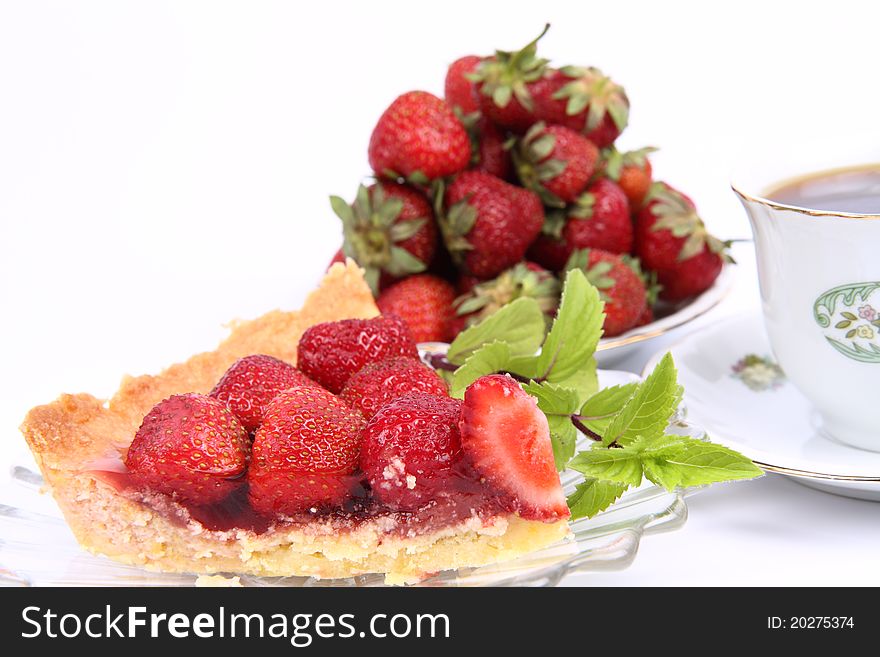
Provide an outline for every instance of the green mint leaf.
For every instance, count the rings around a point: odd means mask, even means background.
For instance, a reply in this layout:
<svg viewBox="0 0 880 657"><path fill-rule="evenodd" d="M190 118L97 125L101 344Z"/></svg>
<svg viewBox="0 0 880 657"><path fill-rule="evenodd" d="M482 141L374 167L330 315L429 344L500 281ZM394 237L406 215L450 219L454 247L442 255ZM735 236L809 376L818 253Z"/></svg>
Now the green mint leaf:
<svg viewBox="0 0 880 657"><path fill-rule="evenodd" d="M634 382L628 384L612 386L601 390L589 398L579 411L580 419L588 428L600 435L604 435L609 425L633 395L638 388L639 384Z"/></svg>
<svg viewBox="0 0 880 657"><path fill-rule="evenodd" d="M450 385L450 396L461 399L467 387L482 376L506 370L510 359L510 350L508 344L503 342L492 342L484 345L469 355L462 365L454 371Z"/></svg>
<svg viewBox="0 0 880 657"><path fill-rule="evenodd" d="M572 515L571 519L576 520L583 517L591 518L607 508L625 492L627 485L615 482L602 481L595 479L587 479L576 487L575 492L567 498L567 502Z"/></svg>
<svg viewBox="0 0 880 657"><path fill-rule="evenodd" d="M516 356L533 354L538 350L546 330L544 315L535 299L522 297L504 306L481 322L461 332L449 347L447 358L452 364L460 365L474 352L487 343L498 342L506 343L510 354Z"/></svg>
<svg viewBox="0 0 880 657"><path fill-rule="evenodd" d="M596 365L594 354L601 334L604 320L603 303L596 288L591 285L581 270L571 270L567 274L558 312L536 362L536 372L539 378L568 387L572 387L585 396L595 392L598 385L596 377Z"/></svg>
<svg viewBox="0 0 880 657"><path fill-rule="evenodd" d="M537 398L539 408L546 414L561 415L569 417L579 410L580 402L579 396L575 390L551 383L540 383L532 381L522 386L524 390Z"/></svg>
<svg viewBox="0 0 880 657"><path fill-rule="evenodd" d="M576 390L561 387L551 383L539 383L532 381L522 387L525 391L536 397L539 409L547 416L555 463L557 470L563 470L574 454L577 437L577 431L571 421L571 415L577 412L580 402L580 396Z"/></svg>
<svg viewBox="0 0 880 657"><path fill-rule="evenodd" d="M510 360L508 371L527 379L538 379L539 376L537 371L538 359L537 355L529 355L525 356L515 356Z"/></svg>
<svg viewBox="0 0 880 657"><path fill-rule="evenodd" d="M635 487L641 484L643 474L640 450L632 447L618 449L606 448L596 448L580 452L569 462L568 467L582 473L588 478L620 483Z"/></svg>
<svg viewBox="0 0 880 657"><path fill-rule="evenodd" d="M674 435L665 435L649 441L640 441L639 447L645 476L653 482L669 490L679 487L699 486L724 481L749 479L762 475L763 471L749 459L735 451L720 445L703 440Z"/></svg>
<svg viewBox="0 0 880 657"><path fill-rule="evenodd" d="M554 457L554 461L557 471L561 471L565 469L567 464L574 454L578 436L578 432L568 417L556 416L547 416Z"/></svg>
<svg viewBox="0 0 880 657"><path fill-rule="evenodd" d="M676 380L677 375L671 355L667 353L649 376L637 387L636 391L610 423L603 435L603 445L609 445L615 442L623 447L631 444L636 438L651 439L664 434L672 415L680 403L682 391Z"/></svg>
<svg viewBox="0 0 880 657"><path fill-rule="evenodd" d="M597 390L598 386L598 380L596 370L596 360L591 356L583 370L573 372L564 378L552 374L548 377L548 381L552 382L556 382L560 385L573 389L577 392L581 401L587 398Z"/></svg>

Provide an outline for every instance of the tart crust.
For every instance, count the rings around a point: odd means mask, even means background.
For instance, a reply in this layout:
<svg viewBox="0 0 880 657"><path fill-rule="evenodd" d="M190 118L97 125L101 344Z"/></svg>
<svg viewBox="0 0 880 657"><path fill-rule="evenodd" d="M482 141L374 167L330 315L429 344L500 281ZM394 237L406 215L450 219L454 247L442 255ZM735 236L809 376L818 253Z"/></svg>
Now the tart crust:
<svg viewBox="0 0 880 657"><path fill-rule="evenodd" d="M296 525L278 525L261 534L245 529L213 532L185 515L163 513L125 495L88 470L103 459L117 458L126 450L146 413L158 402L170 395L185 392L207 393L235 359L260 352L295 363L297 342L304 330L315 323L351 318L370 318L379 314L361 271L352 260L332 266L317 289L311 293L300 311L272 311L254 320L233 323L229 337L214 351L198 354L157 374L125 378L116 394L108 402L86 394L65 394L51 404L35 407L27 414L21 429L62 512L80 544L92 552L126 563L165 572L236 573L269 576L310 576L318 578L341 578L370 573L385 573L387 583L409 583L441 570L484 565L512 559L553 543L569 533L567 522L541 523L506 513L482 519L474 517L455 525L417 535L388 533L394 517L382 517L345 526L324 519Z"/></svg>

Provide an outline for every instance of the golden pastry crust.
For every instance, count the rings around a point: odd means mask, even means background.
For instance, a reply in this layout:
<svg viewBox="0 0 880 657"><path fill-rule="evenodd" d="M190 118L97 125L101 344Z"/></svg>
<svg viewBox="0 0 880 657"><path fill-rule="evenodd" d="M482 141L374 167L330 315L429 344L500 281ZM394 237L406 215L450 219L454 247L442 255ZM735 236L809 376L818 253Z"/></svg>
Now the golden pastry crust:
<svg viewBox="0 0 880 657"><path fill-rule="evenodd" d="M128 447L145 414L160 400L181 392L208 392L235 359L259 352L295 363L297 342L305 329L317 323L348 318L371 318L379 313L359 268L351 261L333 266L299 312L272 311L254 320L235 322L228 337L215 351L198 354L157 374L125 378L116 394L107 402L86 394L65 394L51 404L36 407L27 414L21 429L52 492L79 542L90 551L127 563L161 571L203 573L229 572L271 576L305 575L330 579L380 571L393 583L413 581L435 571L498 562L530 552L557 541L568 533L567 522L540 523L505 514L483 521L473 518L456 526L414 537L388 534L388 518L366 522L344 529L327 520L294 526L280 526L259 535L249 530L211 531L189 518L181 507L171 514L159 512L119 492L83 468L101 459L117 456Z"/></svg>

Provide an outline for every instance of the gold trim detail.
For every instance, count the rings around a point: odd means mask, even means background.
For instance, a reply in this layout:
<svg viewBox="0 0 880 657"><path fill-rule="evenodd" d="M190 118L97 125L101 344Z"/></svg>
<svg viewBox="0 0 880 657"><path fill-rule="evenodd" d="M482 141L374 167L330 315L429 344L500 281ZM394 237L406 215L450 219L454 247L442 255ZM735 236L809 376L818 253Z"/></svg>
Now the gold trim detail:
<svg viewBox="0 0 880 657"><path fill-rule="evenodd" d="M752 461L757 465L763 469L779 474L801 478L868 483L880 483L880 477L866 476L842 475L835 475L779 466L768 464L758 461Z"/></svg>
<svg viewBox="0 0 880 657"><path fill-rule="evenodd" d="M864 220L880 220L880 215L876 214L862 214L856 213L815 210L786 204L771 200L763 196L754 196L745 192L738 188L736 184L731 183L731 189L743 200L761 205L770 209L780 211L789 211L798 214L815 218L830 218Z"/></svg>

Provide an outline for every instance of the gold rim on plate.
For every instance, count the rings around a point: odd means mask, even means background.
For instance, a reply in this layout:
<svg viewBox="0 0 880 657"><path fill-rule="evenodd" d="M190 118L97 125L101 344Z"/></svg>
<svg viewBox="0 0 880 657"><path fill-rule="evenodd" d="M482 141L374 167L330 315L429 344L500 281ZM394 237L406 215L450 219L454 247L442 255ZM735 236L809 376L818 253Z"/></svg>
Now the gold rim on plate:
<svg viewBox="0 0 880 657"><path fill-rule="evenodd" d="M638 328L629 331L620 336L601 339L597 347L597 352L608 350L633 344L664 335L703 315L715 307L726 298L732 289L733 277L732 265L725 263L721 273L711 287L674 313ZM699 303L702 299L707 304L692 313L687 313L688 309ZM652 325L660 323L665 320L673 320L668 326L651 329Z"/></svg>

